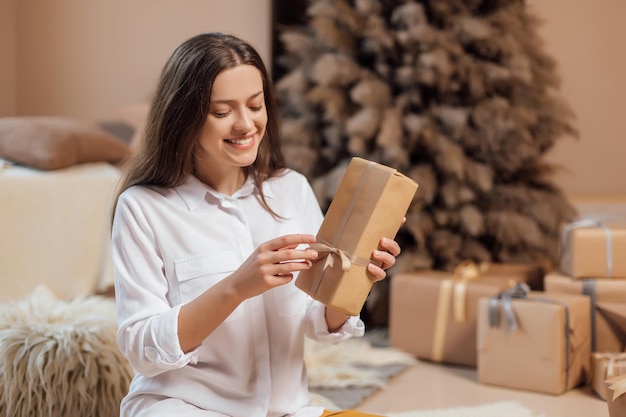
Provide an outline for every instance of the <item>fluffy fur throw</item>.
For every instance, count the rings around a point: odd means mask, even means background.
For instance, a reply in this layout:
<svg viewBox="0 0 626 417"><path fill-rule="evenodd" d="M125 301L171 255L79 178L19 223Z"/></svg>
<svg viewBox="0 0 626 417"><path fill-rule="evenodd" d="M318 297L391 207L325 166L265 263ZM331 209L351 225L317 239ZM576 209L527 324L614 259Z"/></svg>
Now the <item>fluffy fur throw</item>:
<svg viewBox="0 0 626 417"><path fill-rule="evenodd" d="M383 387L386 383L386 378L380 376L376 368L392 365L411 365L418 361L409 354L391 347L376 347L368 340L376 336L369 336L369 338L359 338L349 339L337 344L320 343L306 338L305 349L305 361L307 369L309 387L314 388Z"/></svg>
<svg viewBox="0 0 626 417"><path fill-rule="evenodd" d="M132 375L132 370L117 346L115 305L114 300L96 296L63 301L59 300L47 289L39 288L24 300L0 305L0 393L0 417L119 417L119 405L128 388Z"/></svg>

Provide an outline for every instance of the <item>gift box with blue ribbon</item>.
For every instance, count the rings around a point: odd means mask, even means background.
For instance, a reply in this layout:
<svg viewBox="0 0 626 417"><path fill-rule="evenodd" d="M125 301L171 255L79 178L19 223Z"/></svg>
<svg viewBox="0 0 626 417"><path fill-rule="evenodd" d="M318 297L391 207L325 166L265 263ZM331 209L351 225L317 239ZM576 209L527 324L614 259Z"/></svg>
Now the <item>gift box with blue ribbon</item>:
<svg viewBox="0 0 626 417"><path fill-rule="evenodd" d="M616 319L615 315L620 313L617 307L621 305L626 311L626 280L622 279L601 278L593 279L578 279L555 272L549 272L544 279L544 285L546 293L582 294L590 297L591 325L591 346L592 352L622 352L626 347L626 312L624 312L622 320Z"/></svg>
<svg viewBox="0 0 626 417"><path fill-rule="evenodd" d="M476 341L476 322L478 303L480 298L498 295L503 290L522 282L534 287L541 286L544 270L540 265L531 263L483 263L477 264L471 261L463 261L452 271L426 270L396 274L391 278L390 291L389 324L389 344L410 353L421 359L437 362L475 367L477 362Z"/></svg>
<svg viewBox="0 0 626 417"><path fill-rule="evenodd" d="M611 214L609 215L586 216L564 226L562 230L560 248L560 269L563 274L579 279L588 278L626 278L626 214Z"/></svg>
<svg viewBox="0 0 626 417"><path fill-rule="evenodd" d="M485 384L556 395L561 394L585 383L589 377L590 357L590 304L589 297L583 295L553 294L531 291L528 286L522 283L493 297L482 298L479 303L477 325L478 329L477 340L478 360L477 367L478 381Z"/></svg>

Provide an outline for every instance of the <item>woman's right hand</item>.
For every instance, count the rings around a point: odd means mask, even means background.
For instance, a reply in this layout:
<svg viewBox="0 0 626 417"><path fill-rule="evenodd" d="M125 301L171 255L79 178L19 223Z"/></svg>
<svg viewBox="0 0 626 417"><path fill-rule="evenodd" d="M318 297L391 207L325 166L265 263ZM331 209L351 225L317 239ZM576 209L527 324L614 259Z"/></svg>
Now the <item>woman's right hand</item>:
<svg viewBox="0 0 626 417"><path fill-rule="evenodd" d="M178 318L178 328L179 342L183 352L189 352L194 349L226 319L242 301L260 294L274 287L288 283L292 280L294 272L309 269L318 255L316 251L311 249L297 250L296 247L301 244L309 245L315 241L315 236L303 234L293 234L279 237L261 244L238 269L227 278L219 282L192 301L182 306Z"/></svg>
<svg viewBox="0 0 626 417"><path fill-rule="evenodd" d="M307 245L315 242L315 236L307 234L291 234L278 237L261 244L231 276L233 287L237 295L243 300L261 294L270 289L291 282L294 272L310 269L313 260L317 258L318 254L314 249L295 249L302 244Z"/></svg>

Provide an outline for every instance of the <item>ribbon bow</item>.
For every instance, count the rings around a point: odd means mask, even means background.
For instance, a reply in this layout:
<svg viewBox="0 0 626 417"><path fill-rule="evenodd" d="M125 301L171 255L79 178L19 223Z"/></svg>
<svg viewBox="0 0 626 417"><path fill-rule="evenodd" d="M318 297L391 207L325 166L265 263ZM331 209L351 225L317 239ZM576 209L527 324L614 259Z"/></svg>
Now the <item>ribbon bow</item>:
<svg viewBox="0 0 626 417"><path fill-rule="evenodd" d="M522 282L509 289L501 292L498 296L489 298L488 314L490 327L496 327L499 325L498 306L498 302L502 300L502 309L507 325L508 331L516 331L519 327L512 305L512 299L526 299L530 301L557 304L564 307L565 323L564 327L565 355L565 361L566 365L565 374L565 389L567 389L569 383L570 363L570 317L568 305L565 303L547 298L536 297L528 298L530 291L529 285Z"/></svg>
<svg viewBox="0 0 626 417"><path fill-rule="evenodd" d="M616 382L612 384L608 387L609 389L614 391L613 396L613 401L614 401L619 397L625 393L626 393L626 376L623 377Z"/></svg>
<svg viewBox="0 0 626 417"><path fill-rule="evenodd" d="M531 289L526 283L522 282L509 289L501 292L495 297L491 297L489 301L489 319L490 327L496 327L499 325L498 306L498 301L502 300L502 308L505 319L507 323L507 328L511 331L515 331L519 328L517 319L513 310L511 300L514 299L526 299Z"/></svg>
<svg viewBox="0 0 626 417"><path fill-rule="evenodd" d="M477 264L470 260L466 260L457 265L454 269L452 278L443 280L441 283L438 297L437 308L431 354L431 359L437 363L442 360L450 305L451 302L455 323L461 324L466 322L466 293L467 283L478 278L488 267L487 263Z"/></svg>
<svg viewBox="0 0 626 417"><path fill-rule="evenodd" d="M335 258L339 258L341 262L342 271L346 271L350 270L352 262L348 256L342 250L332 246L326 242L322 240L311 244L309 248L317 251L321 256L317 259L320 260L325 257L325 262L323 268L324 269L335 266L334 265Z"/></svg>
<svg viewBox="0 0 626 417"><path fill-rule="evenodd" d="M456 266L453 271L453 303L452 303L455 321L457 323L464 323L466 320L466 294L468 282L475 280L481 276L488 268L488 263L483 262L479 264L470 260L465 260Z"/></svg>

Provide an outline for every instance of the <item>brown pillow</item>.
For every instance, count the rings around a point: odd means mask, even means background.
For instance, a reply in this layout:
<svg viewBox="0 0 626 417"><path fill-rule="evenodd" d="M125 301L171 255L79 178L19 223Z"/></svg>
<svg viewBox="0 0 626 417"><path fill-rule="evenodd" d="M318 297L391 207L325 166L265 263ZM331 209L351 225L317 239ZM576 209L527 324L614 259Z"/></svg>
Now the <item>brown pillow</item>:
<svg viewBox="0 0 626 417"><path fill-rule="evenodd" d="M0 157L36 168L44 170L52 170L88 162L102 162L119 163L129 155L129 146L120 139L95 126L69 118L49 116L33 116L31 117L10 117L0 118Z"/></svg>

